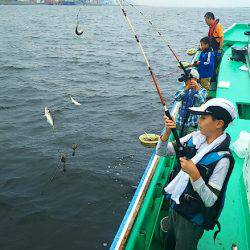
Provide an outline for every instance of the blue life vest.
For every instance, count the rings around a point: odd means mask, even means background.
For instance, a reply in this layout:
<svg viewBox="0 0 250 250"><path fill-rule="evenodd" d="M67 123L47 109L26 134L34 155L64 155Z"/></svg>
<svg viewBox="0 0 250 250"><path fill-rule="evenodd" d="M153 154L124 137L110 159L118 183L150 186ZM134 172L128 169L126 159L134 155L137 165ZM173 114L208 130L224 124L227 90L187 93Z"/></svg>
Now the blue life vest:
<svg viewBox="0 0 250 250"><path fill-rule="evenodd" d="M187 186L183 193L180 197L180 204L176 204L173 200L170 199L170 204L173 209L178 213L188 220L205 229L210 230L214 229L215 225L218 224L218 219L220 215L224 205L226 189L229 179L233 169L234 163L234 159L229 149L230 141L230 137L227 133L226 139L220 145L210 152L205 155L196 165L202 177L207 185L217 163L223 158L228 158L230 161L230 166L221 190L216 201L214 205L210 207L205 207L203 202L198 193L194 190L190 181ZM191 137L188 142L184 144L185 152L185 156L189 159L195 156L197 150L196 149ZM180 165L177 165L170 174L168 183L174 179L181 169ZM167 199L169 199L169 195L167 195Z"/></svg>

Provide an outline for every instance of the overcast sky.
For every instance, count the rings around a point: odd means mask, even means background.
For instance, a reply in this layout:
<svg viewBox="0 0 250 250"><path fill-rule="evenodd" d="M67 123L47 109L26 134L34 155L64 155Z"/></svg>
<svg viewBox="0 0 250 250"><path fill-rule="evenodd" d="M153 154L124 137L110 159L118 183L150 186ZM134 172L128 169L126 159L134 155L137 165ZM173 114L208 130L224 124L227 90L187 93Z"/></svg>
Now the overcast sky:
<svg viewBox="0 0 250 250"><path fill-rule="evenodd" d="M217 1L211 0L134 0L134 3L143 5L162 6L168 6L187 7L235 7L250 7L250 0L215 0Z"/></svg>

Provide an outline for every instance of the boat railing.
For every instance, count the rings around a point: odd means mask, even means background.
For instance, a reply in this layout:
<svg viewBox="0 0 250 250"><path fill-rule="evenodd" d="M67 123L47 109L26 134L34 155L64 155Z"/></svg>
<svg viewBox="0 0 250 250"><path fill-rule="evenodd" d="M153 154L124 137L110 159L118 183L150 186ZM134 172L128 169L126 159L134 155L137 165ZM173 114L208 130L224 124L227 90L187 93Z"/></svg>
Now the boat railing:
<svg viewBox="0 0 250 250"><path fill-rule="evenodd" d="M245 158L243 171L243 175L245 187L247 194L248 204L249 212L250 214L250 143L249 141L248 147L247 154Z"/></svg>
<svg viewBox="0 0 250 250"><path fill-rule="evenodd" d="M160 158L159 156L155 154L155 150L152 154L151 158L138 186L136 190L132 200L129 206L121 224L115 237L110 249L124 249L125 246L130 234L131 230L139 212L142 203L147 192L154 174L159 162ZM180 102L174 102L173 106L170 112L171 116L175 118L176 118L177 115L181 104Z"/></svg>
<svg viewBox="0 0 250 250"><path fill-rule="evenodd" d="M247 50L246 60L248 69L249 77L250 75L250 35L248 35Z"/></svg>

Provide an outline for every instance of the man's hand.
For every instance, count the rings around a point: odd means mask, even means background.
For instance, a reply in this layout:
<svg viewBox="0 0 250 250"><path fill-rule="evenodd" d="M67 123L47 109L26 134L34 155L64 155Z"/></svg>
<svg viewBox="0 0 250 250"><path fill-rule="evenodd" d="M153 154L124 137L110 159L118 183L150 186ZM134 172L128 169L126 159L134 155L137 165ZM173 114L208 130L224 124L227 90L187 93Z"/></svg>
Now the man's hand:
<svg viewBox="0 0 250 250"><path fill-rule="evenodd" d="M185 83L185 90L189 90L191 88L190 84L190 80L188 79Z"/></svg>
<svg viewBox="0 0 250 250"><path fill-rule="evenodd" d="M191 88L198 91L200 90L200 87L196 80L193 78L192 78L190 82L190 88Z"/></svg>
<svg viewBox="0 0 250 250"><path fill-rule="evenodd" d="M194 61L194 64L192 65L197 66L200 64L200 61Z"/></svg>
<svg viewBox="0 0 250 250"><path fill-rule="evenodd" d="M164 116L164 122L166 127L166 131L165 132L160 138L163 142L167 141L171 132L172 127L173 128L176 128L175 122L171 119L170 119L166 116Z"/></svg>
<svg viewBox="0 0 250 250"><path fill-rule="evenodd" d="M180 157L180 162L182 170L188 174L189 174L192 180L195 181L201 177L201 176L196 166L192 161L193 160L188 160L184 157Z"/></svg>
<svg viewBox="0 0 250 250"><path fill-rule="evenodd" d="M175 122L171 119L170 119L166 116L164 116L164 120L166 128L173 129L171 128L176 128L176 126Z"/></svg>

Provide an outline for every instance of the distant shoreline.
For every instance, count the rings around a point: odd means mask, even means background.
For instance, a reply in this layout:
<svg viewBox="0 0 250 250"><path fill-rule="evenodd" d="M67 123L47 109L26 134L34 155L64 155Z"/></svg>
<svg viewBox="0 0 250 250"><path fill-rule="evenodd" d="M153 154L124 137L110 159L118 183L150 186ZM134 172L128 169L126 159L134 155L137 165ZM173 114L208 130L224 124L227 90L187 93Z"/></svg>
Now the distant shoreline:
<svg viewBox="0 0 250 250"><path fill-rule="evenodd" d="M4 2L0 0L0 6L3 5L33 5L56 6L119 6L115 4L87 4L77 3L77 2L74 4L47 4L41 3L23 2ZM226 6L220 7L222 6L213 7L195 6L197 7L191 6L185 6L181 7L177 6L160 6L142 5L134 5L136 6L153 7L157 7L175 9L186 9L190 8L203 9L207 8L214 9L223 9L242 8L250 8L250 6L236 6L232 7L230 6L224 7ZM128 5L123 5L126 6Z"/></svg>
<svg viewBox="0 0 250 250"><path fill-rule="evenodd" d="M119 6L117 5L111 4L105 5L107 4L77 4L79 3L73 4L52 4L36 3L32 3L28 2L30 3L24 2L16 2L14 3L0 3L0 5L37 5L52 6L52 5L55 6Z"/></svg>

